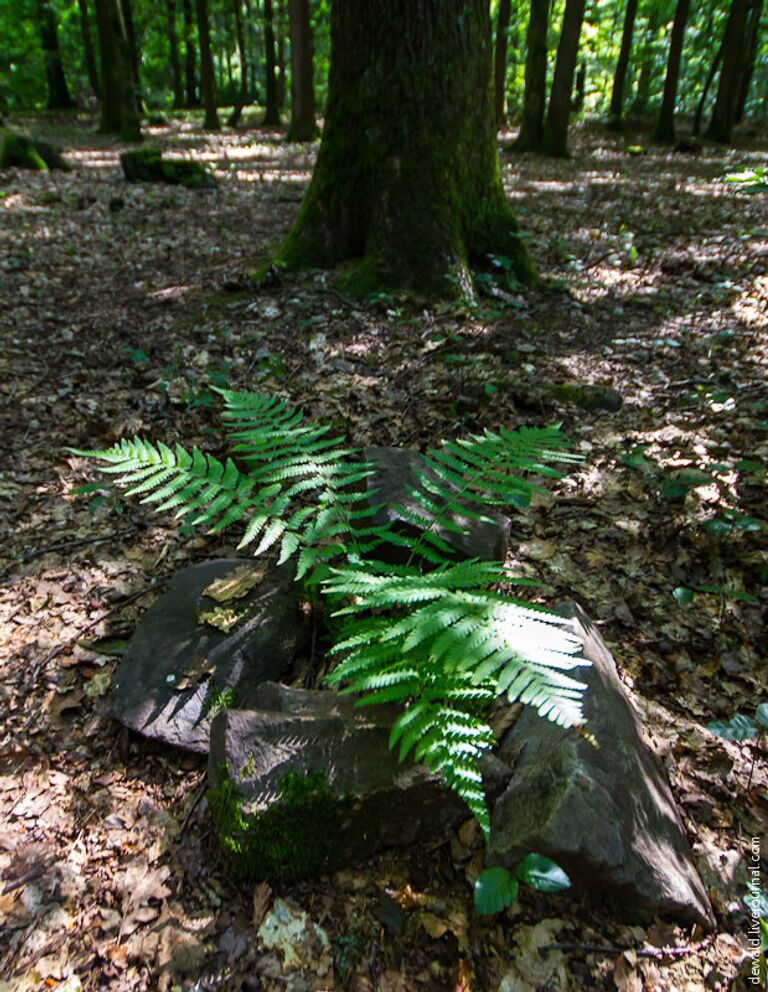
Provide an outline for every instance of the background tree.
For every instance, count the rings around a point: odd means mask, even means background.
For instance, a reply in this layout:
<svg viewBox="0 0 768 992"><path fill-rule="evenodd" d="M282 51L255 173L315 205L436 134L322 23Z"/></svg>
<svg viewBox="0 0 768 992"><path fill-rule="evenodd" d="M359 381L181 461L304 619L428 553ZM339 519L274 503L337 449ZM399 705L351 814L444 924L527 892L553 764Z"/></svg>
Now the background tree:
<svg viewBox="0 0 768 992"><path fill-rule="evenodd" d="M566 0L555 68L547 112L542 134L542 147L548 154L562 157L568 154L567 142L574 74L578 55L579 41L585 8L585 0Z"/></svg>
<svg viewBox="0 0 768 992"><path fill-rule="evenodd" d="M78 6L83 46L84 60L90 86L94 94L99 95L100 88L96 58L92 34L87 0L78 0Z"/></svg>
<svg viewBox="0 0 768 992"><path fill-rule="evenodd" d="M744 57L742 69L740 75L740 82L737 100L735 122L740 123L743 118L753 76L759 47L761 19L764 5L762 0L752 0L747 31L747 38L744 50Z"/></svg>
<svg viewBox="0 0 768 992"><path fill-rule="evenodd" d="M116 134L126 141L140 141L141 137L135 89L131 64L130 46L126 29L122 0L96 0L95 4L101 61L101 114L99 130L103 133Z"/></svg>
<svg viewBox="0 0 768 992"><path fill-rule="evenodd" d="M647 112L650 92L651 82L654 75L656 41L662 19L661 0L651 0L648 11L648 17L645 31L636 91L630 112L634 116L642 116Z"/></svg>
<svg viewBox="0 0 768 992"><path fill-rule="evenodd" d="M739 94L746 53L748 12L748 0L732 0L722 45L721 66L717 94L710 124L706 136L718 141L730 144L736 117Z"/></svg>
<svg viewBox="0 0 768 992"><path fill-rule="evenodd" d="M638 0L627 0L622 35L621 46L613 82L611 101L609 110L608 125L611 129L618 130L622 127L623 107L627 75L632 47L635 22L638 8Z"/></svg>
<svg viewBox="0 0 768 992"><path fill-rule="evenodd" d="M313 42L309 4L309 0L289 0L288 7L290 22L291 68L291 120L287 138L292 141L312 141L316 135Z"/></svg>
<svg viewBox="0 0 768 992"><path fill-rule="evenodd" d="M200 49L201 81L202 98L204 109L204 127L208 130L220 130L220 125L217 109L217 101L215 75L211 49L209 21L207 0L196 0L196 9L198 33Z"/></svg>
<svg viewBox="0 0 768 992"><path fill-rule="evenodd" d="M173 108L179 108L184 105L184 91L178 42L176 0L167 0L166 6L167 18L167 30L169 57L173 94Z"/></svg>
<svg viewBox="0 0 768 992"><path fill-rule="evenodd" d="M190 108L199 106L200 102L197 94L196 75L196 51L194 39L194 21L191 0L182 0L182 9L184 32L185 58L184 65L185 90L186 94L186 106Z"/></svg>
<svg viewBox="0 0 768 992"><path fill-rule="evenodd" d="M527 53L525 67L525 87L523 109L520 130L513 149L522 152L538 149L541 144L546 103L546 76L548 47L547 38L549 11L549 0L531 0L529 24L527 35Z"/></svg>
<svg viewBox="0 0 768 992"><path fill-rule="evenodd" d="M238 93L229 122L230 126L235 127L238 123L243 109L247 102L248 96L248 58L242 10L241 0L233 0L233 8L238 51L240 64L240 81Z"/></svg>
<svg viewBox="0 0 768 992"><path fill-rule="evenodd" d="M351 262L342 283L349 292L361 294L386 286L407 288L430 298L472 294L471 261L485 261L489 253L508 257L519 277L530 282L536 276L501 184L495 136L490 13L486 0L422 0L416 8L410 0L371 0L362 6L354 0L336 0L331 10L331 60L326 121L314 173L295 224L277 257L285 266L327 266Z"/></svg>
<svg viewBox="0 0 768 992"><path fill-rule="evenodd" d="M494 99L497 128L503 128L505 121L505 96L507 57L509 27L511 12L511 0L499 0L496 27L496 38L494 64Z"/></svg>
<svg viewBox="0 0 768 992"><path fill-rule="evenodd" d="M266 76L265 87L266 95L265 114L263 122L265 126L276 126L280 124L276 72L276 52L274 28L274 16L272 0L263 0L264 43L265 47L265 70Z"/></svg>
<svg viewBox="0 0 768 992"><path fill-rule="evenodd" d="M57 20L51 0L37 0L36 9L44 62L47 97L46 105L48 109L71 109L75 104L70 95L64 72L59 44Z"/></svg>
<svg viewBox="0 0 768 992"><path fill-rule="evenodd" d="M670 40L669 53L661 107L653 137L656 141L671 143L675 142L675 113L683 45L690 4L690 0L677 0Z"/></svg>

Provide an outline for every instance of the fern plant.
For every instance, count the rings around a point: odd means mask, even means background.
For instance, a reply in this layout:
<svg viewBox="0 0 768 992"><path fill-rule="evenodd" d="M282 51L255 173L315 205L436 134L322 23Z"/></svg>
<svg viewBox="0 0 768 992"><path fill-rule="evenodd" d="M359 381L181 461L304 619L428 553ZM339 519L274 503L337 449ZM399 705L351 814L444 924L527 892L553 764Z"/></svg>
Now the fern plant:
<svg viewBox="0 0 768 992"><path fill-rule="evenodd" d="M131 495L214 533L237 523L245 530L239 548L253 547L256 556L276 547L279 563L296 559L296 576L318 589L327 601L339 634L331 653L339 659L326 680L342 692L360 695L360 704L395 703L402 709L391 730L390 746L435 770L465 801L487 836L491 828L478 765L495 740L485 714L500 695L535 707L539 714L566 728L582 723L581 699L584 686L569 673L586 662L579 655L580 643L559 615L510 596L506 588L533 584L515 577L501 562L458 560L446 537L465 531L459 519L486 518L466 505L526 506L537 487L528 476L559 477L555 464L577 461L557 428L487 431L430 448L406 504L395 507L396 515L412 526L403 530L393 520L379 524L366 488L374 469L327 426L308 419L277 397L219 389L234 456L223 463L206 453L139 439L125 440L106 450L70 452L96 460ZM406 564L386 563L392 545L405 550Z"/></svg>

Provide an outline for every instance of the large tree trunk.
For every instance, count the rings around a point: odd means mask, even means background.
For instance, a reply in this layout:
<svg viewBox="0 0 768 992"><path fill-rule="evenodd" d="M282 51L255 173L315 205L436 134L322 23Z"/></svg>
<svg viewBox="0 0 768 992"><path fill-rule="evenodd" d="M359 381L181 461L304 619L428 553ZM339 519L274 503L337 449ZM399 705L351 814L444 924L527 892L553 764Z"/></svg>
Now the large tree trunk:
<svg viewBox="0 0 768 992"><path fill-rule="evenodd" d="M101 133L116 134L126 141L140 141L141 137L129 42L123 8L121 0L96 0L95 5L101 57L101 117L99 129Z"/></svg>
<svg viewBox="0 0 768 992"><path fill-rule="evenodd" d="M501 129L504 125L506 117L505 110L505 92L509 25L511 13L511 0L499 0L497 19L494 67L494 100L497 129Z"/></svg>
<svg viewBox="0 0 768 992"><path fill-rule="evenodd" d="M248 62L243 19L242 13L241 0L233 0L233 6L235 21L236 36L240 63L240 82L238 95L229 122L229 126L236 127L247 100L248 88Z"/></svg>
<svg viewBox="0 0 768 992"><path fill-rule="evenodd" d="M622 35L621 46L614 77L612 93L609 111L608 124L611 129L620 130L622 126L623 105L626 86L626 80L632 46L635 22L638 8L638 0L627 0Z"/></svg>
<svg viewBox="0 0 768 992"><path fill-rule="evenodd" d="M473 294L469 262L486 259L489 253L509 258L521 280L533 281L537 278L502 186L496 144L493 100L491 24L486 0L370 0L335 0L331 14L331 60L326 121L313 177L294 226L276 259L289 267L332 266L345 261L353 262L341 283L348 292L359 296L383 287L407 289L425 297L458 297Z"/></svg>
<svg viewBox="0 0 768 992"><path fill-rule="evenodd" d="M184 68L186 99L186 107L192 108L200 105L196 84L196 52L194 40L194 24L191 0L182 0L182 8L184 32L185 59Z"/></svg>
<svg viewBox="0 0 768 992"><path fill-rule="evenodd" d="M656 141L670 143L675 142L675 111L682 53L686 26L689 12L690 0L677 0L675 13L671 35L669 53L661 108L658 121L653 136Z"/></svg>
<svg viewBox="0 0 768 992"><path fill-rule="evenodd" d="M167 0L167 33L169 49L169 59L171 70L173 97L173 108L181 108L184 104L184 92L179 51L176 18L176 0Z"/></svg>
<svg viewBox="0 0 768 992"><path fill-rule="evenodd" d="M730 143L735 120L740 81L740 68L742 64L747 24L748 0L732 0L723 40L721 68L716 99L709 127L706 133L708 137L723 143Z"/></svg>
<svg viewBox="0 0 768 992"><path fill-rule="evenodd" d="M214 68L211 49L208 10L208 0L196 0L196 9L199 41L200 45L201 85L204 113L204 128L208 130L220 130L220 125L217 110L217 100Z"/></svg>
<svg viewBox="0 0 768 992"><path fill-rule="evenodd" d="M309 4L309 0L289 0L288 6L290 23L291 63L291 121L287 137L291 141L312 141L316 135L314 79L313 52L313 42Z"/></svg>
<svg viewBox="0 0 768 992"><path fill-rule="evenodd" d="M86 70L91 88L94 94L99 95L100 87L95 52L90 23L87 0L78 0L78 4Z"/></svg>
<svg viewBox="0 0 768 992"><path fill-rule="evenodd" d="M740 78L739 89L737 100L735 120L737 124L742 121L749 93L757 56L760 33L760 25L763 8L763 0L752 0L749 24L747 30L747 41L744 51L745 55L743 67Z"/></svg>
<svg viewBox="0 0 768 992"><path fill-rule="evenodd" d="M552 156L564 157L568 155L567 140L574 75L578 54L579 41L585 9L585 0L566 0L554 74L547 113L542 136L542 149Z"/></svg>
<svg viewBox="0 0 768 992"><path fill-rule="evenodd" d="M266 98L264 125L275 126L280 124L276 74L276 51L274 29L274 21L272 0L264 0L263 5L264 37L265 46Z"/></svg>
<svg viewBox="0 0 768 992"><path fill-rule="evenodd" d="M47 93L47 101L46 105L48 109L69 109L76 106L71 98L64 73L59 44L57 22L50 0L37 0L37 17L43 53Z"/></svg>
<svg viewBox="0 0 768 992"><path fill-rule="evenodd" d="M635 97L630 110L631 115L640 116L647 112L651 81L653 77L654 63L654 50L656 38L661 21L661 9L659 0L653 0L649 11L640 64L640 69Z"/></svg>
<svg viewBox="0 0 768 992"><path fill-rule="evenodd" d="M527 35L527 53L525 67L525 81L523 110L520 130L513 147L515 151L526 151L537 150L541 144L544 116L546 105L547 38L549 10L549 0L531 0L529 25Z"/></svg>

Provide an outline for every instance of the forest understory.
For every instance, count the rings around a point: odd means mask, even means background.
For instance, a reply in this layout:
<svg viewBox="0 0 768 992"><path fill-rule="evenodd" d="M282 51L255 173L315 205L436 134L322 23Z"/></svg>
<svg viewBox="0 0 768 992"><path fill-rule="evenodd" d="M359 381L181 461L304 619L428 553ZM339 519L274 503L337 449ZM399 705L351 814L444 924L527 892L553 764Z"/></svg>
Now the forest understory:
<svg viewBox="0 0 768 992"><path fill-rule="evenodd" d="M768 572L765 483L768 454L768 198L740 194L723 176L765 162L768 135L745 131L735 149L676 155L636 137L575 128L570 161L502 154L504 182L543 278L541 289L521 291L487 276L475 306L419 307L386 293L362 306L337 293L326 273L276 274L254 290L248 278L289 230L311 173L316 146L287 144L277 130L207 134L181 123L148 129L148 141L209 163L220 184L214 192L124 182L116 145L63 117L45 119L44 133L62 143L73 172L0 174L0 443L6 455L0 478L2 670L0 748L0 990L288 989L441 990L617 989L621 992L749 988L745 861L756 843L766 855L768 769L764 746L720 740L706 723L753 711L765 699ZM235 884L218 868L210 848L204 761L132 737L108 716L110 677L138 619L178 568L232 552L237 540L175 531L172 522L100 491L73 492L98 476L63 447L101 448L134 434L224 452L213 385L275 392L345 430L351 443L414 447L481 429L560 422L586 460L526 513L513 517L511 563L546 585L541 602L575 600L598 622L669 777L719 923L715 934L688 933L660 921L648 928L623 926L572 891L553 897L526 891L514 908L490 920L472 916L472 881L482 867L460 838L434 849L393 852L336 875L274 888ZM256 930L275 896L293 900L329 938L287 964L257 942ZM593 384L619 392L621 409L593 408ZM39 130L39 118L12 122Z"/></svg>

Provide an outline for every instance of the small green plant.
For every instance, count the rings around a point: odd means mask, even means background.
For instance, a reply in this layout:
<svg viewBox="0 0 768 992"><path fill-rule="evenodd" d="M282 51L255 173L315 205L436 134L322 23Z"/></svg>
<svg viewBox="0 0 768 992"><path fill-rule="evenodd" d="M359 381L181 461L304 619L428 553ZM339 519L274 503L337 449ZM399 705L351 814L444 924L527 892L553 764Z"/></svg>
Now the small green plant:
<svg viewBox="0 0 768 992"><path fill-rule="evenodd" d="M722 739L741 742L755 739L758 746L764 743L768 732L768 703L761 703L756 708L754 719L743 714L736 714L726 721L712 721L707 726L711 732ZM747 786L748 791L750 787L757 753L753 750Z"/></svg>
<svg viewBox="0 0 768 992"><path fill-rule="evenodd" d="M482 872L475 882L474 891L474 901L475 911L480 915L491 915L499 912L506 906L511 906L518 897L520 883L538 891L550 893L558 892L570 887L570 880L565 872L551 860L539 854L530 853L521 860L513 871L503 867L493 867Z"/></svg>
<svg viewBox="0 0 768 992"><path fill-rule="evenodd" d="M754 168L748 168L741 171L727 174L724 181L735 186L738 192L749 194L763 193L768 191L768 174L763 166Z"/></svg>
<svg viewBox="0 0 768 992"><path fill-rule="evenodd" d="M409 755L439 774L465 800L487 837L490 827L478 761L495 743L485 715L498 696L534 706L539 714L566 728L582 723L582 685L569 672L586 663L568 623L551 611L508 595L510 586L531 586L498 561L458 560L446 538L466 531L461 519L484 519L481 512L467 509L466 503L523 508L540 487L529 476L559 478L555 464L578 462L557 428L486 431L428 449L417 484L410 487L411 504L395 508L410 529L376 522L365 482L373 471L355 449L275 396L220 390L234 455L223 463L195 447L191 452L136 438L99 451L69 451L107 463L101 468L132 494L192 526L206 525L213 534L237 523L245 527L239 548L255 546L255 556L277 548L279 564L295 559L297 578L322 595L332 619L336 642L330 654L338 662L326 679L341 692L359 694L361 705L389 702L401 708L389 739L403 761ZM392 552L399 552L405 564L391 565Z"/></svg>

